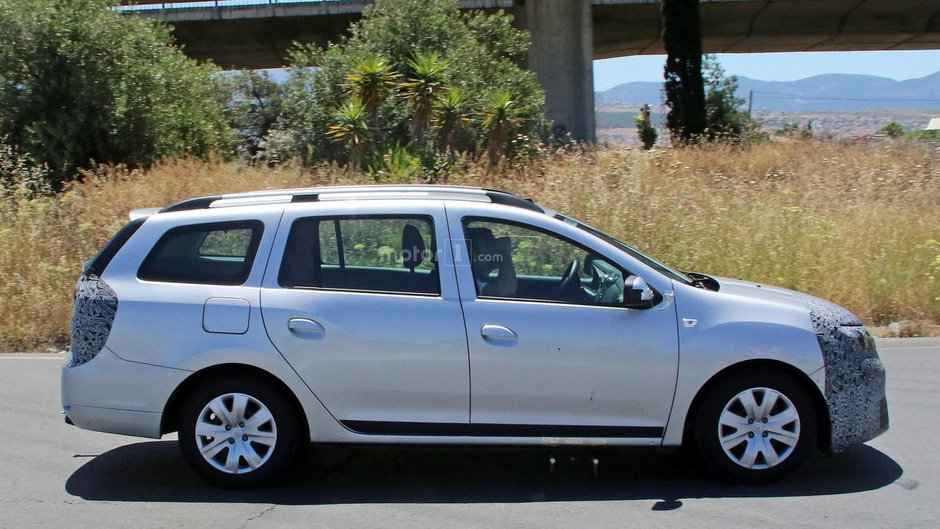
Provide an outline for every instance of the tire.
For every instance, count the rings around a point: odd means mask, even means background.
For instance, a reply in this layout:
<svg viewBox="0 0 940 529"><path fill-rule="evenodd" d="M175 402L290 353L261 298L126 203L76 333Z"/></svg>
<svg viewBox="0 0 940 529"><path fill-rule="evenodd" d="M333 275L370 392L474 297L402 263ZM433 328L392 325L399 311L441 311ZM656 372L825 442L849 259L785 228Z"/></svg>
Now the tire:
<svg viewBox="0 0 940 529"><path fill-rule="evenodd" d="M817 434L817 418L812 400L802 385L786 374L767 372L747 372L722 378L703 393L693 427L693 432L696 448L703 461L719 479L749 483L759 483L777 480L794 471L815 450Z"/></svg>
<svg viewBox="0 0 940 529"><path fill-rule="evenodd" d="M300 442L299 422L295 408L281 389L261 380L232 376L207 380L195 388L183 403L178 427L180 448L186 460L195 471L212 484L227 488L254 487L269 484L282 476L292 463L299 450Z"/></svg>

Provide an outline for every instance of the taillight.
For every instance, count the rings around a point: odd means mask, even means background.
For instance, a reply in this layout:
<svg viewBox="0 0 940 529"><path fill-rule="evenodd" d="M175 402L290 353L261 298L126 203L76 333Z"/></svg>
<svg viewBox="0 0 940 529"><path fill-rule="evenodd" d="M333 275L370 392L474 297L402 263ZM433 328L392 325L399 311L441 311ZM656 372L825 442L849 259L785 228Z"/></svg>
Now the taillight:
<svg viewBox="0 0 940 529"><path fill-rule="evenodd" d="M74 294L70 352L68 367L75 367L88 362L98 355L105 345L111 330L118 307L118 299L116 294L110 286L95 275L83 275L76 285Z"/></svg>

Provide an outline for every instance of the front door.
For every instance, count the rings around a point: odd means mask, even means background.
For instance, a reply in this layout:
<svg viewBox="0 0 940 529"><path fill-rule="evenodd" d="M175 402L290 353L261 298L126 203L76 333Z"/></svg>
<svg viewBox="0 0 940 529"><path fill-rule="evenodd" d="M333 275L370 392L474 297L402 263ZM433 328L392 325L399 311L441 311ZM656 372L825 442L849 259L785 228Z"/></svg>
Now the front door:
<svg viewBox="0 0 940 529"><path fill-rule="evenodd" d="M546 437L607 437L634 438L638 444L655 444L663 434L673 400L678 362L678 347L675 309L665 299L655 308L645 310L627 309L621 303L626 269L583 244L544 228L506 219L482 218L449 207L451 231L463 230L463 244L453 245L467 266L457 266L466 322L471 364L471 430L481 434Z"/></svg>

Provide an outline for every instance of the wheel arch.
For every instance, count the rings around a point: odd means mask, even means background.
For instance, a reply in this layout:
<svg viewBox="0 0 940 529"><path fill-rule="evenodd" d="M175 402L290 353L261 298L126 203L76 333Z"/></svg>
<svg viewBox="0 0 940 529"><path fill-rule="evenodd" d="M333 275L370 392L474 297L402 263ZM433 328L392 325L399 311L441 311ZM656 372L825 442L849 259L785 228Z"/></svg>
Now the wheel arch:
<svg viewBox="0 0 940 529"><path fill-rule="evenodd" d="M303 406L295 393L281 380L266 370L246 364L230 363L211 366L193 373L177 386L167 401L161 417L160 431L161 435L176 431L183 402L190 393L204 381L215 377L228 376L250 377L263 380L282 391L288 396L300 425L299 431L309 434L309 424Z"/></svg>
<svg viewBox="0 0 940 529"><path fill-rule="evenodd" d="M807 374L792 365L777 360L765 359L754 359L745 361L729 366L715 374L696 392L685 418L685 423L683 428L682 445L687 446L692 440L691 431L704 395L723 380L747 372L759 372L764 371L783 372L794 379L805 389L812 400L817 420L817 445L821 450L829 451L831 442L831 432L829 411L824 396L820 390Z"/></svg>

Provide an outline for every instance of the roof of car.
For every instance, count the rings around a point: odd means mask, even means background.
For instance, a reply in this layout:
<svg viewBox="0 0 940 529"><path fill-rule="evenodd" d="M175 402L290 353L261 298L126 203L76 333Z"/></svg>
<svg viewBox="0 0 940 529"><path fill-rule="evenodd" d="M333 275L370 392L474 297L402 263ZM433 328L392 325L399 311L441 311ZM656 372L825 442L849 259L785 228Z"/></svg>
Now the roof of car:
<svg viewBox="0 0 940 529"><path fill-rule="evenodd" d="M148 216L152 214L212 208L298 202L311 202L340 200L409 199L459 200L495 203L523 208L542 213L546 211L531 200L507 192L477 187L449 185L376 185L317 187L268 190L193 198L172 204L161 209L144 209L131 211L131 217Z"/></svg>

